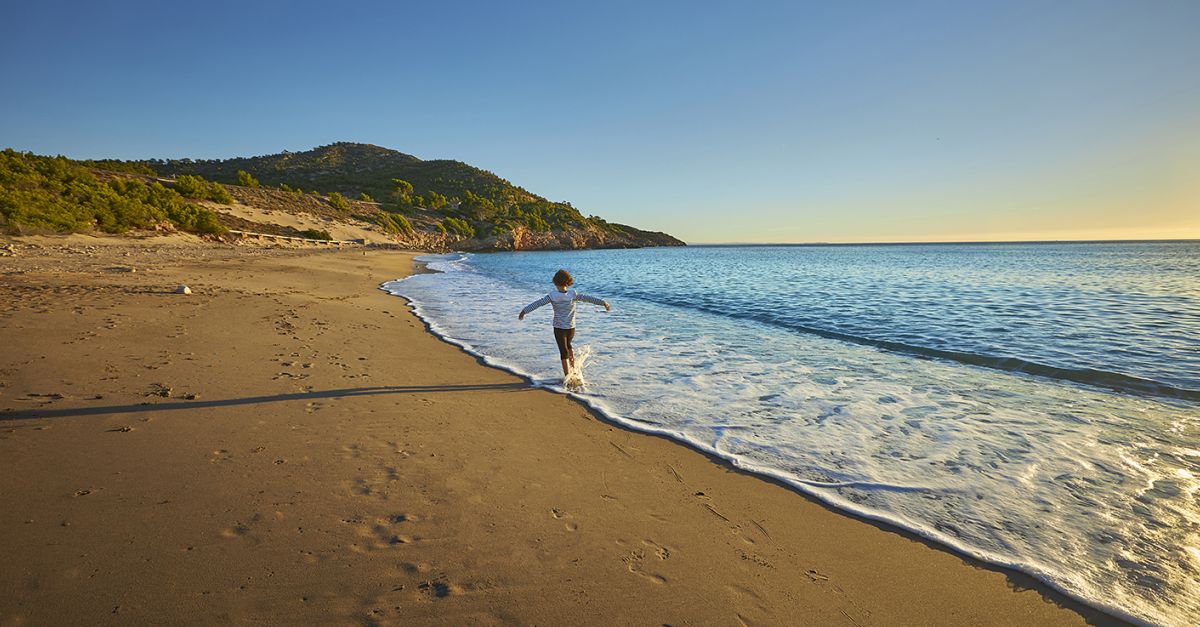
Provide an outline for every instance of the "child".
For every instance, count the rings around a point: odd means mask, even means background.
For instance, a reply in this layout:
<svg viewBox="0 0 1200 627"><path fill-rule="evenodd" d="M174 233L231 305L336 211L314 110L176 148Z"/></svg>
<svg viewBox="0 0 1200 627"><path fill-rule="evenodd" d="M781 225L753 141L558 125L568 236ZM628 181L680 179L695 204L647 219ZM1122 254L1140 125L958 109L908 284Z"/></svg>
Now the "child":
<svg viewBox="0 0 1200 627"><path fill-rule="evenodd" d="M553 323L554 336L559 350L564 377L568 376L574 365L574 355L571 344L574 335L575 301L583 301L604 306L607 311L611 311L611 306L606 301L568 289L573 283L573 279L568 271L561 269L554 276L552 280L557 290L526 306L519 314L518 319L523 320L525 315L546 304L551 304L554 310Z"/></svg>

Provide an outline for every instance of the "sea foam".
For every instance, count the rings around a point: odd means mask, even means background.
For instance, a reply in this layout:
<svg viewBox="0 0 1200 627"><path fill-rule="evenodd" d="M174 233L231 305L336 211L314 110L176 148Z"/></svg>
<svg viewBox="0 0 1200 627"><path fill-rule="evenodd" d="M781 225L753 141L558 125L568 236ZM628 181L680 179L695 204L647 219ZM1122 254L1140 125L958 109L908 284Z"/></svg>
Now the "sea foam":
<svg viewBox="0 0 1200 627"><path fill-rule="evenodd" d="M777 324L634 297L613 299L613 313L581 303L576 342L593 346L585 391L564 390L547 314L538 312L518 323L518 309L541 295L535 278L505 273L505 259L490 256L484 264L465 254L424 257L433 272L382 285L383 290L405 297L435 333L493 365L523 375L536 385L568 393L615 421L635 429L671 436L753 472L777 478L838 508L908 530L982 560L1028 573L1072 596L1134 623L1185 624L1200 613L1200 507L1200 426L1196 404L1185 399L1114 393L1106 389L903 353L814 334L782 331ZM579 260L566 252L536 257L550 271Z"/></svg>

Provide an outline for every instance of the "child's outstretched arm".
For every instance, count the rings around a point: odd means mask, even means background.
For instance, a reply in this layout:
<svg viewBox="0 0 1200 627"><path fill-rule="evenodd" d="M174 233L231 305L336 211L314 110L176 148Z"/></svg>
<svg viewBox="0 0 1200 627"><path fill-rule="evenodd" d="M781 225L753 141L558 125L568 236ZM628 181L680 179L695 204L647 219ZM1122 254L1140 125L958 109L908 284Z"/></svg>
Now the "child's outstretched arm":
<svg viewBox="0 0 1200 627"><path fill-rule="evenodd" d="M547 295L531 303L521 310L518 316L518 320L523 320L524 316L542 306L549 304L551 301L549 295Z"/></svg>
<svg viewBox="0 0 1200 627"><path fill-rule="evenodd" d="M577 292L575 294L575 300L582 301L605 307L606 310L611 310L611 306L607 301Z"/></svg>

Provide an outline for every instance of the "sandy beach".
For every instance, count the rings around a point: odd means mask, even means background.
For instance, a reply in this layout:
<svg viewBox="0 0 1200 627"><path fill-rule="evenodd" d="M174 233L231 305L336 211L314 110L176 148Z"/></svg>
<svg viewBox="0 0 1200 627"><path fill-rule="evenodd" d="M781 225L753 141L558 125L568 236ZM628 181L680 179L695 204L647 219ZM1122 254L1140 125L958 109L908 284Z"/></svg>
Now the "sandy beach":
<svg viewBox="0 0 1200 627"><path fill-rule="evenodd" d="M0 625L210 623L373 624L1065 625L1114 622L1019 574L985 566L895 530L836 512L782 485L747 474L668 439L636 433L606 423L579 403L487 366L429 333L401 299L378 290L379 283L412 273L414 254L379 250L301 250L218 247L195 239L71 238L21 239L14 257L0 257L0 588ZM194 293L172 293L182 283Z"/></svg>

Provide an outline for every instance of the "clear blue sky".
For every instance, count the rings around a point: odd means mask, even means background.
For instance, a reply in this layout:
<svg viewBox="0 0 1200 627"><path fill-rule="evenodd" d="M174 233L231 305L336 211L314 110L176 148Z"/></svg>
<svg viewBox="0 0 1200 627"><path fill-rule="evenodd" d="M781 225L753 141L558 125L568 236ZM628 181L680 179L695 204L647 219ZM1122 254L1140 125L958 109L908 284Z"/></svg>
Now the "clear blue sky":
<svg viewBox="0 0 1200 627"><path fill-rule="evenodd" d="M434 2L2 2L0 6L0 146L80 158L223 157L267 154L347 140L377 144L426 158L455 158L483 167L535 192L612 220L670 232L690 241L831 241L1200 236L1200 1L1112 2Z"/></svg>

